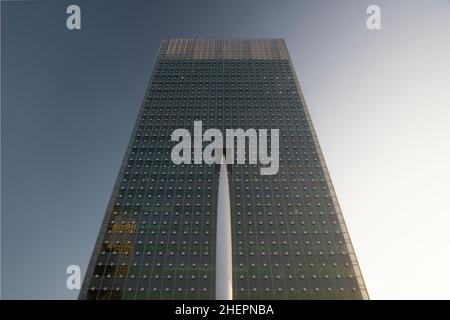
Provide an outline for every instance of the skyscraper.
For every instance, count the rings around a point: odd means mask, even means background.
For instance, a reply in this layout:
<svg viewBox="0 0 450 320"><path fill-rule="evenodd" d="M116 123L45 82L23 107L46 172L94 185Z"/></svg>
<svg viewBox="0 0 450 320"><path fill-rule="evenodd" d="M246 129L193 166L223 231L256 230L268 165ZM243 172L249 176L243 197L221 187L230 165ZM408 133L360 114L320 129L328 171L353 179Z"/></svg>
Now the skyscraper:
<svg viewBox="0 0 450 320"><path fill-rule="evenodd" d="M227 199L231 221L232 265L232 299L368 299L368 295L311 120L284 41L277 39L230 39L220 40L188 39L170 39L162 41L158 57L113 190L80 294L80 299L215 299L216 259L216 240L220 165L205 163L175 164L170 157L175 143L171 138L173 131L182 128L195 132L194 122L201 121L201 131L216 127L224 132L228 129L279 129L279 169L274 175L261 175L261 164L233 164L228 172Z"/></svg>

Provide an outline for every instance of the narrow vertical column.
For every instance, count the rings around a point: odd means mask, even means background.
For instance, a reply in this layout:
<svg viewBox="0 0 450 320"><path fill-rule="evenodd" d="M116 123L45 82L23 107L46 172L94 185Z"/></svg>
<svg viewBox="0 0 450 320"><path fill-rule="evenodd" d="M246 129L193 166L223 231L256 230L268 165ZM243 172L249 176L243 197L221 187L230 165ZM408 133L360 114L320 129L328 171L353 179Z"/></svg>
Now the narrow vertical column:
<svg viewBox="0 0 450 320"><path fill-rule="evenodd" d="M232 249L231 226L231 217L230 200L228 179L227 170L227 165L223 154L220 164L220 170L218 194L218 199L216 233L216 300L232 300Z"/></svg>

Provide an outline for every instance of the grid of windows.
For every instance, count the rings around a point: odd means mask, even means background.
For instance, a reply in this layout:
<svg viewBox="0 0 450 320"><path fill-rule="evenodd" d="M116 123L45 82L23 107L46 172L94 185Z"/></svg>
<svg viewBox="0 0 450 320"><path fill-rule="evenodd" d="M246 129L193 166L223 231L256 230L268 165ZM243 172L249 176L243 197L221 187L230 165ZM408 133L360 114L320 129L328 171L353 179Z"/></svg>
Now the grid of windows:
<svg viewBox="0 0 450 320"><path fill-rule="evenodd" d="M288 58L231 59L167 57L162 53L171 43L164 42L162 47L121 168L80 296L89 299L214 299L215 283L215 229L219 168L213 164L174 165L169 157L174 143L169 139L174 129L185 128L193 132L194 121L203 121L203 130L210 128L227 129L280 129L280 166L277 175L261 176L259 165L234 165L229 177L232 219L233 263L233 295L235 299L358 299L368 297L345 226L291 62Z"/></svg>

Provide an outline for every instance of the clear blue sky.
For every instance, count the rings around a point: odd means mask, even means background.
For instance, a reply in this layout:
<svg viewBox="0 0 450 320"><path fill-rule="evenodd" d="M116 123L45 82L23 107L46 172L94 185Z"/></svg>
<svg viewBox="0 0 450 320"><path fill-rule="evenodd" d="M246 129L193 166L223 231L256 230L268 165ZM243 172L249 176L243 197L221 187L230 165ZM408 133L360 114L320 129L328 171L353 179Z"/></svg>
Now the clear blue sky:
<svg viewBox="0 0 450 320"><path fill-rule="evenodd" d="M450 207L448 203L450 172L450 0L423 0L285 1L281 0L173 1L42 1L1 1L1 103L2 147L1 286L3 298L35 298L74 299L78 293L65 288L65 268L72 263L86 268L127 142L162 38L172 37L203 38L242 37L284 38L297 71L366 281L371 298L449 298ZM82 31L67 31L65 22L68 4L79 4L82 12ZM382 31L369 31L366 27L366 7L376 3L381 7Z"/></svg>

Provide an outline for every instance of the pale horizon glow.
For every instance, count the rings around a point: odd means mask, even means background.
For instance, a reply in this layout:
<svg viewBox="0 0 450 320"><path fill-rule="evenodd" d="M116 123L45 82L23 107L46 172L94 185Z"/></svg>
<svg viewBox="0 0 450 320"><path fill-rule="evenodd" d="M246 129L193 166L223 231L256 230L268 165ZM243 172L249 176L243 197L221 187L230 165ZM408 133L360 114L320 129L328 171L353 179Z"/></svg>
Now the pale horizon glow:
<svg viewBox="0 0 450 320"><path fill-rule="evenodd" d="M312 117L363 274L371 299L449 299L450 280L447 275L450 263L450 207L448 203L450 172L450 2L432 0L417 7L405 6L402 24L394 30L389 30L389 20L385 22L379 34L368 34L373 40L371 46L361 50L354 60L342 62L334 59L336 73L322 75L318 80L324 95L311 96L307 83L303 82L303 88ZM297 65L301 77L301 58ZM387 5L381 10L388 16ZM291 44L290 53L297 51ZM399 38L405 32L409 37Z"/></svg>

